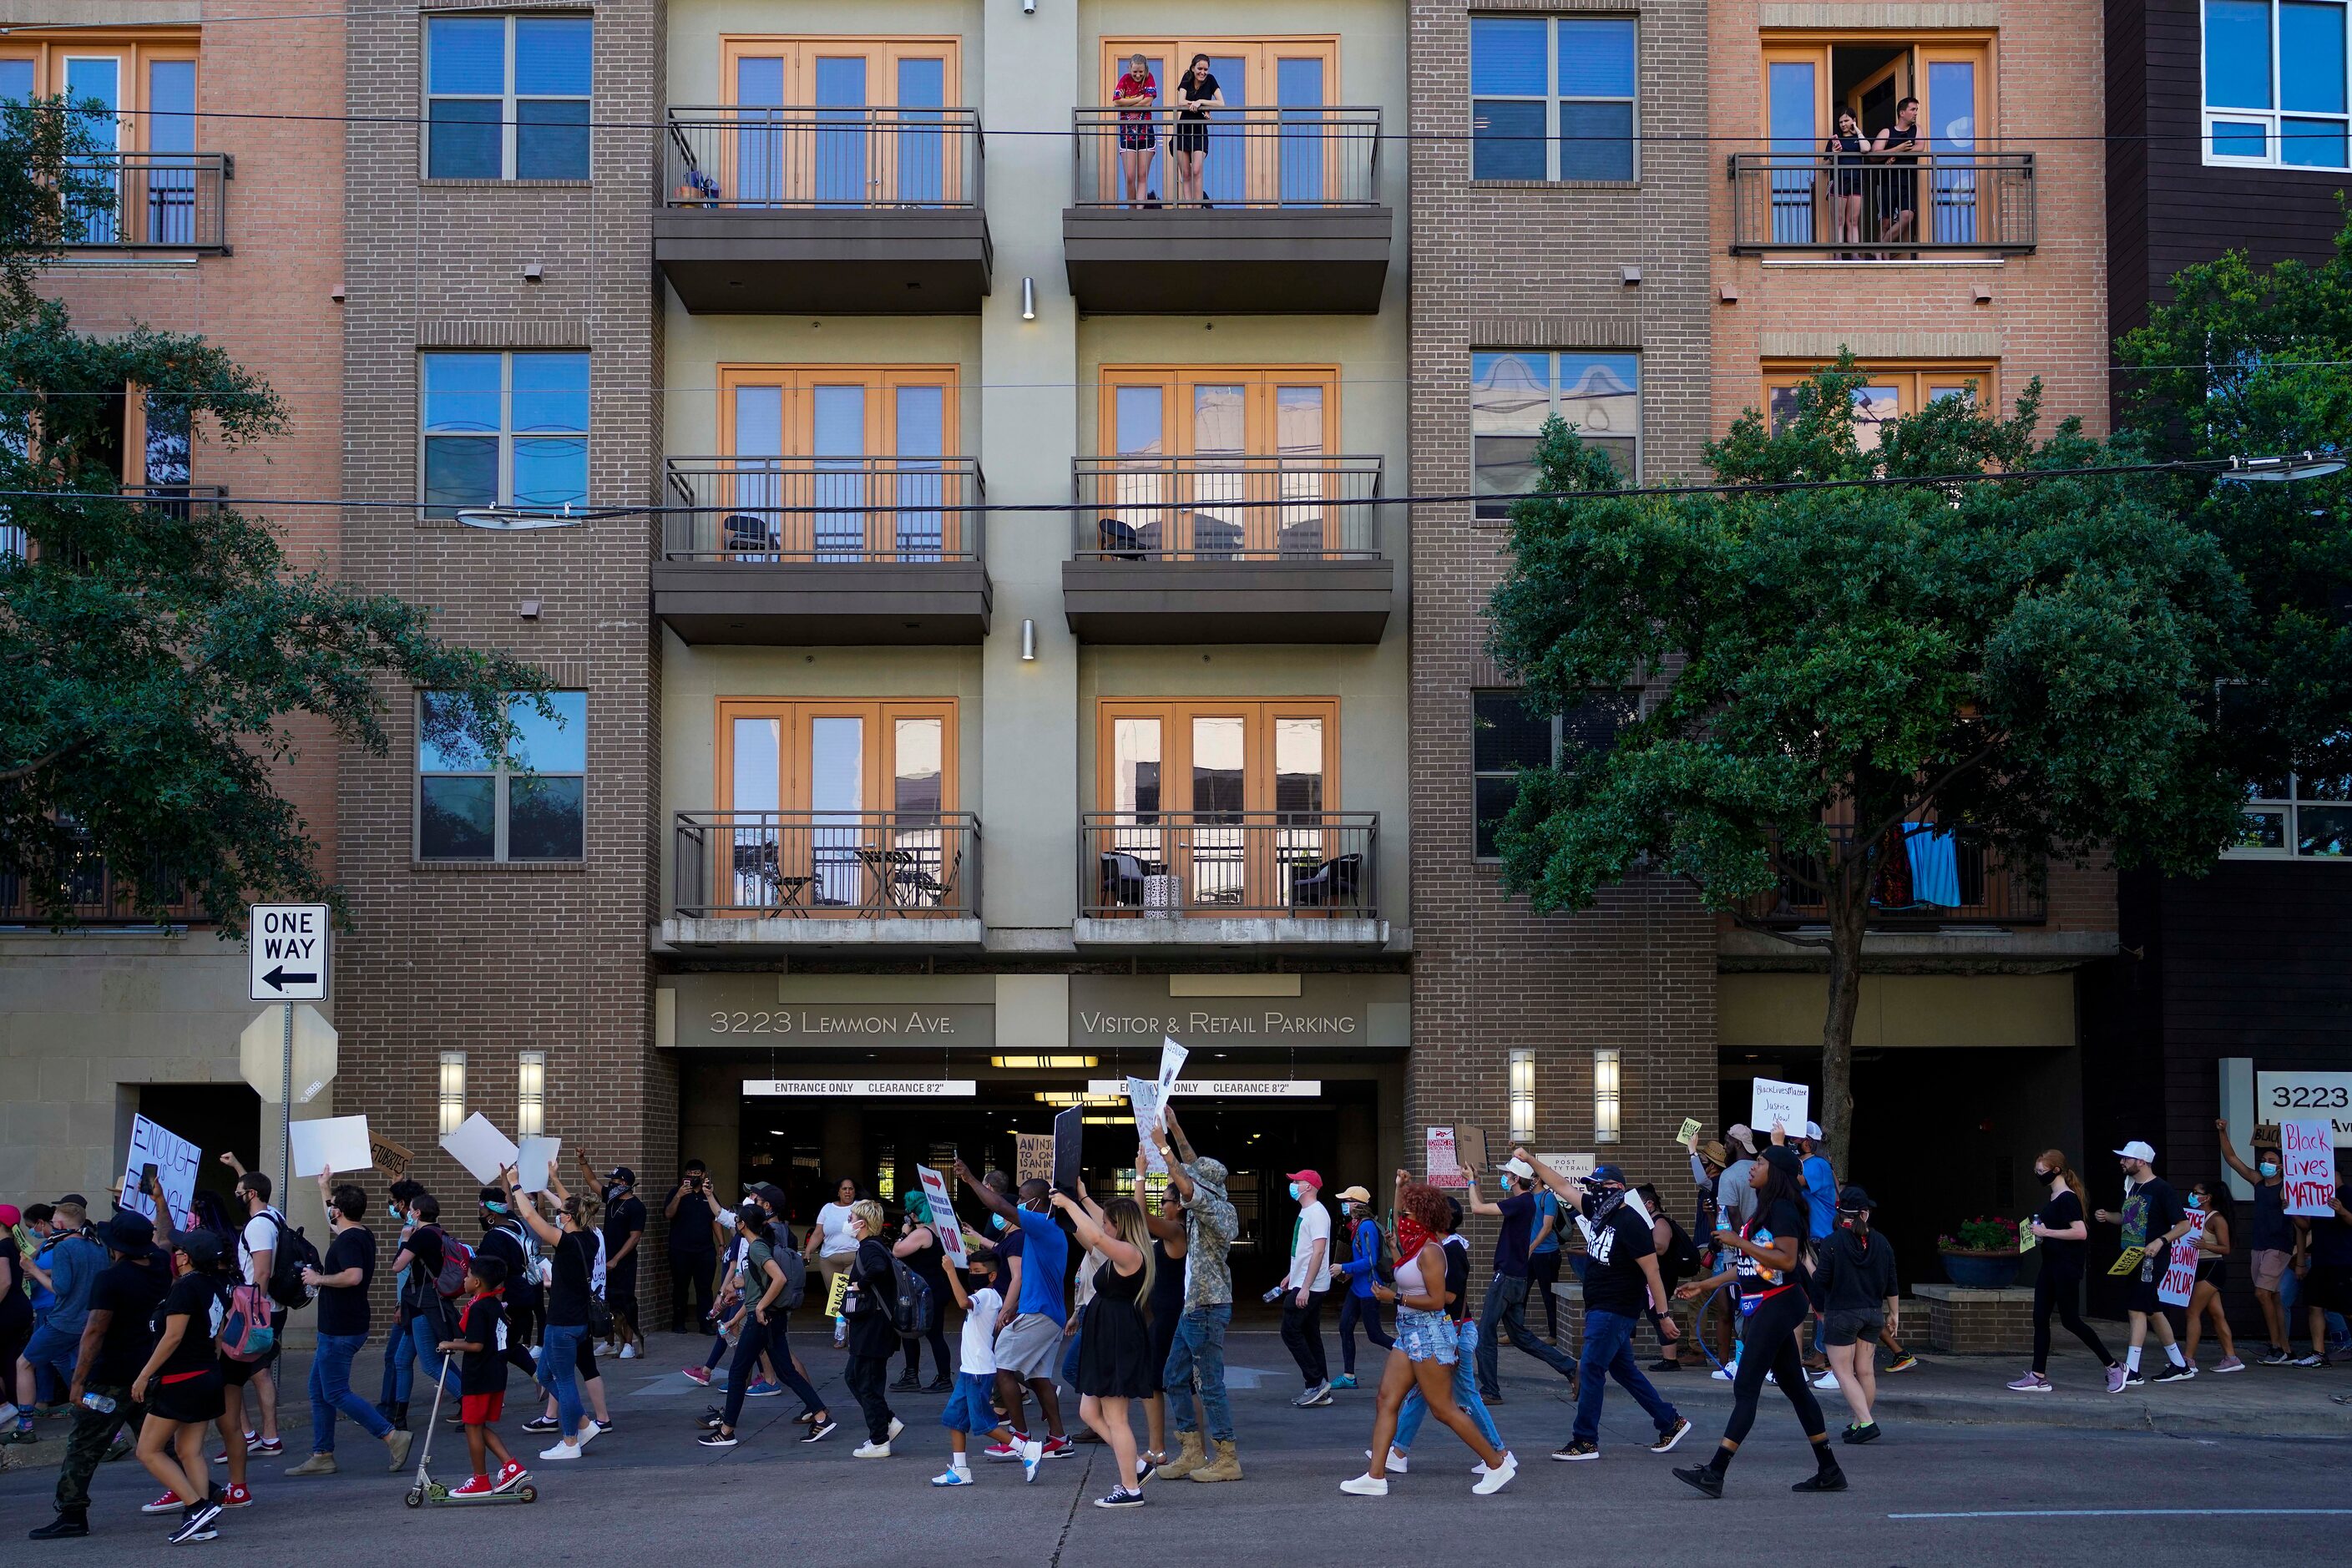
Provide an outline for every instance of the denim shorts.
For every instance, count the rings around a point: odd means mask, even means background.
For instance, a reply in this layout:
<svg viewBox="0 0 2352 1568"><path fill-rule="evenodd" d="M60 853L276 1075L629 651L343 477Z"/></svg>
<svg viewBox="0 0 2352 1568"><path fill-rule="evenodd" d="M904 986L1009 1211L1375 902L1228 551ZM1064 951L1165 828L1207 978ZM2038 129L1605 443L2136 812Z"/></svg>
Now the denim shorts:
<svg viewBox="0 0 2352 1568"><path fill-rule="evenodd" d="M984 1435L1001 1425L992 1406L992 1374L960 1373L940 1416L941 1426L971 1435Z"/></svg>
<svg viewBox="0 0 2352 1568"><path fill-rule="evenodd" d="M1458 1358L1459 1337L1454 1323L1444 1312L1400 1308L1394 1341L1413 1362L1434 1361L1443 1365L1454 1365Z"/></svg>

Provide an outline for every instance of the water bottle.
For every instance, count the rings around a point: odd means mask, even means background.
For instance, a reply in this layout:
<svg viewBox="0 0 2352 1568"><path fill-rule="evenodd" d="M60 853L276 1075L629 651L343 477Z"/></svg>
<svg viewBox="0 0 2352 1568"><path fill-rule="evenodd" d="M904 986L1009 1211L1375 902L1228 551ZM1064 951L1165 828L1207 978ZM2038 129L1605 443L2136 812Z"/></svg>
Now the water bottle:
<svg viewBox="0 0 2352 1568"><path fill-rule="evenodd" d="M94 1391L85 1393L80 1402L84 1406L100 1415L111 1415L117 1410L117 1402L114 1398Z"/></svg>

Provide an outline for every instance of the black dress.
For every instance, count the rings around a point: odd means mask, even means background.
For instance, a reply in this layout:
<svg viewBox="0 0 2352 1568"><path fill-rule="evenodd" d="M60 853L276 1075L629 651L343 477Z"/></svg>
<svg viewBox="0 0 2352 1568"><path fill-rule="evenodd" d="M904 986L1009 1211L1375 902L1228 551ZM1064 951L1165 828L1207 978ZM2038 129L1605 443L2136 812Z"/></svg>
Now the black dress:
<svg viewBox="0 0 2352 1568"><path fill-rule="evenodd" d="M1144 1282L1143 1269L1124 1277L1108 1262L1096 1277L1094 1296L1082 1314L1076 1384L1079 1393L1098 1397L1148 1398L1160 1390L1159 1368L1154 1365L1151 1337L1138 1302Z"/></svg>
<svg viewBox="0 0 2352 1568"><path fill-rule="evenodd" d="M1170 1258L1164 1242L1154 1240L1155 1273L1149 1306L1150 1329L1155 1379L1164 1379L1164 1370L1183 1312L1185 1268L1183 1258Z"/></svg>

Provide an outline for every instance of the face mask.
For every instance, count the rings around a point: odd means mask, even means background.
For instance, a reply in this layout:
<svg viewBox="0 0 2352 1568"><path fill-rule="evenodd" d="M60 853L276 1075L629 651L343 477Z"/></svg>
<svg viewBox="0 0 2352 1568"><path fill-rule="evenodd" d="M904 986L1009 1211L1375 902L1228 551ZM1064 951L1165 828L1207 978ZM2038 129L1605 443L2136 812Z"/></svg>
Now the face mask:
<svg viewBox="0 0 2352 1568"><path fill-rule="evenodd" d="M1001 1232L1006 1230L1008 1222L1003 1215L992 1213L991 1219L993 1228Z"/></svg>
<svg viewBox="0 0 2352 1568"><path fill-rule="evenodd" d="M1299 1200L1301 1189L1299 1184L1294 1182L1287 1184L1288 1195L1293 1202Z"/></svg>
<svg viewBox="0 0 2352 1568"><path fill-rule="evenodd" d="M2279 1175L2280 1166L2274 1162L2264 1162L2258 1166L2259 1173L2266 1178Z"/></svg>
<svg viewBox="0 0 2352 1568"><path fill-rule="evenodd" d="M2055 1179L2055 1173L2037 1168L2033 1173L2038 1181L2047 1184Z"/></svg>
<svg viewBox="0 0 2352 1568"><path fill-rule="evenodd" d="M404 1210L396 1206L388 1206L388 1214L394 1220L404 1223L407 1217Z"/></svg>
<svg viewBox="0 0 2352 1568"><path fill-rule="evenodd" d="M2193 1211L2201 1210L2204 1206L2204 1200L2201 1194L2192 1193L2187 1195L2185 1202L2188 1208Z"/></svg>

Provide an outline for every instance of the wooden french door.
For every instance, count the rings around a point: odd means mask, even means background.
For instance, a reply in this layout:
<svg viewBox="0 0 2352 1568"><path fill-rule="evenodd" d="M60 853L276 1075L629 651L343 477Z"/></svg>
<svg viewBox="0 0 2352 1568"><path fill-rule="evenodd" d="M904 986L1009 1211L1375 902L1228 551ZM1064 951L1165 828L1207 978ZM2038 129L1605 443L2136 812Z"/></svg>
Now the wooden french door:
<svg viewBox="0 0 2352 1568"><path fill-rule="evenodd" d="M1981 150L1992 112L1991 45L1980 38L1901 42L1861 38L1817 42L1771 41L1762 50L1764 133L1777 161L1772 174L1773 241L1806 245L1831 236L1822 205L1831 193L1818 161L1841 113L1853 113L1865 138L1874 138L1890 125L1904 97L1921 99L1917 132L1926 152L1950 155L1948 164ZM1993 198L1995 184L1966 167L1944 166L1922 172L1916 237L1937 244L1966 245L1993 229L1982 205Z"/></svg>
<svg viewBox="0 0 2352 1568"><path fill-rule="evenodd" d="M1107 366L1101 371L1097 440L1106 457L1115 458L1114 513L1151 551L1202 560L1323 553L1337 542L1327 502L1339 489L1328 459L1338 448L1339 390L1336 366Z"/></svg>
<svg viewBox="0 0 2352 1568"><path fill-rule="evenodd" d="M1181 103L1176 84L1195 54L1207 55L1226 108L1209 116L1203 193L1212 205L1318 205L1339 191L1340 142L1325 133L1323 110L1339 103L1337 37L1202 38L1124 37L1101 39L1101 82L1105 100L1134 53L1143 53L1160 87L1160 142L1152 154L1150 188L1166 197L1173 192L1166 166L1171 117ZM1105 159L1103 200L1116 196L1117 160Z"/></svg>
<svg viewBox="0 0 2352 1568"><path fill-rule="evenodd" d="M1336 840L1323 816L1338 807L1336 700L1103 700L1098 706L1097 797L1101 809L1114 814L1113 844L1146 874L1176 877L1189 906L1282 907L1292 867L1319 863Z"/></svg>
<svg viewBox="0 0 2352 1568"><path fill-rule="evenodd" d="M958 448L957 369L953 365L720 366L720 441L732 466L723 503L744 519L723 543L729 553L834 562L876 560L935 561L961 552L964 513L950 509L971 500L947 460Z"/></svg>
<svg viewBox="0 0 2352 1568"><path fill-rule="evenodd" d="M960 874L941 820L955 798L955 705L951 700L782 701L762 699L722 699L719 704L719 771L724 826L716 840L717 880L731 907L837 916L903 910L913 888L935 894Z"/></svg>
<svg viewBox="0 0 2352 1568"><path fill-rule="evenodd" d="M959 43L952 37L896 38L729 37L721 42L722 83L727 103L740 111L729 168L720 173L723 198L736 203L844 206L941 205L967 201L965 166L958 139L946 131L944 111L960 99ZM782 111L768 119L751 111L762 110Z"/></svg>

